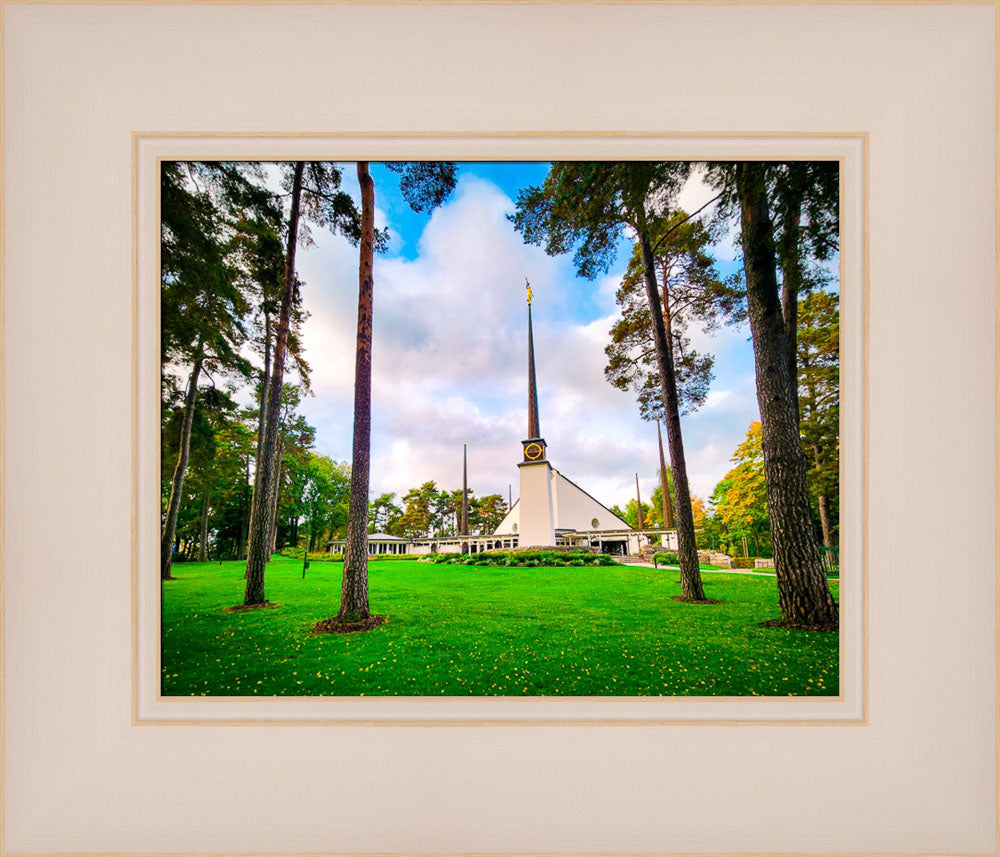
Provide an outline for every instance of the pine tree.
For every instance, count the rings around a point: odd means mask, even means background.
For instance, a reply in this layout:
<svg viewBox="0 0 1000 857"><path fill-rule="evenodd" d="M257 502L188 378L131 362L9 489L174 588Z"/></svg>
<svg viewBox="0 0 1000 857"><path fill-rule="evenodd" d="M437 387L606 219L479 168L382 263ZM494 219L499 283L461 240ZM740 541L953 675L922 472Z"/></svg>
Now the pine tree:
<svg viewBox="0 0 1000 857"><path fill-rule="evenodd" d="M247 553L245 605L254 606L265 603L265 567L269 557L272 538L272 523L276 501L281 400L297 281L295 264L301 224L310 222L342 234L354 243L361 238L360 222L353 198L341 189L341 170L330 163L297 161L283 166L283 180L289 203L285 232L284 274L274 334L272 363L265 396L259 463L256 469L250 531Z"/></svg>
<svg viewBox="0 0 1000 857"><path fill-rule="evenodd" d="M345 547L340 605L335 624L364 624L370 617L368 586L368 495L370 471L372 328L374 281L374 255L378 246L378 235L374 225L375 189L368 162L358 162L357 170L361 193L361 218L354 414L354 428L351 473L350 509ZM441 204L454 188L457 170L454 163L428 162L388 163L386 167L400 176L400 191L414 212L428 211Z"/></svg>
<svg viewBox="0 0 1000 857"><path fill-rule="evenodd" d="M807 480L807 461L800 442L798 405L789 356L789 337L785 326L777 278L773 228L767 189L767 164L757 162L739 162L733 168L736 196L739 205L748 309L755 360L758 403L762 422L762 444L770 524L783 625L830 628L839 625L838 611L826 581L811 518Z"/></svg>
<svg viewBox="0 0 1000 857"><path fill-rule="evenodd" d="M172 370L185 372L184 416L161 536L161 578L170 579L178 517L189 461L191 436L202 373L216 371L245 377L251 368L240 352L246 337L245 316L250 308L233 259L234 227L229 209L235 204L221 169L177 162L164 162L161 171L161 358L165 376Z"/></svg>

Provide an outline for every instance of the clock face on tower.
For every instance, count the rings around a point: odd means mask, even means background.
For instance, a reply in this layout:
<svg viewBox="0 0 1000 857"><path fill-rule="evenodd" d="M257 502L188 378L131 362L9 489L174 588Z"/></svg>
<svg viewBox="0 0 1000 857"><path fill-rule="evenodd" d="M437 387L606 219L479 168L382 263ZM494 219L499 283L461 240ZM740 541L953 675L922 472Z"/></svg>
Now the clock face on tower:
<svg viewBox="0 0 1000 857"><path fill-rule="evenodd" d="M537 461L544 458L545 450L544 441L530 441L525 443L523 450L525 461Z"/></svg>

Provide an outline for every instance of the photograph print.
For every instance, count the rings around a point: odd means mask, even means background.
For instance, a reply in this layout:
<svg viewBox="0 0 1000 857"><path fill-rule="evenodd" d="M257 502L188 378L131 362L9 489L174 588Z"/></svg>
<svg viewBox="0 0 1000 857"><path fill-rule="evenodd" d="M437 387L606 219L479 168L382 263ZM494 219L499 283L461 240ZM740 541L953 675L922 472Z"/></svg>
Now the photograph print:
<svg viewBox="0 0 1000 857"><path fill-rule="evenodd" d="M294 162L165 160L160 163L161 579L160 687L164 697L648 697L839 696L840 346L840 165L838 161Z"/></svg>

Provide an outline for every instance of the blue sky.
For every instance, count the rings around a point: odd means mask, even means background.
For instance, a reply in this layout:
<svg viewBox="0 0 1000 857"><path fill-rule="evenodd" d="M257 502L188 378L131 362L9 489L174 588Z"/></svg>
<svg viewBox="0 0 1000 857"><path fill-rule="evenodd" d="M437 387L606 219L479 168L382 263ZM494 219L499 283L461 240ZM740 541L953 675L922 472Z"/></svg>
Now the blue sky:
<svg viewBox="0 0 1000 857"><path fill-rule="evenodd" d="M614 296L631 246L624 238L619 261L608 275L589 281L576 277L570 256L549 257L539 248L525 245L506 218L520 189L543 180L547 165L528 163L464 163L454 195L431 215L412 213L399 195L397 176L375 164L377 223L392 231L390 251L375 260L371 492L403 492L431 478L444 488L461 487L462 443L469 443L470 486L478 494L516 492L520 442L526 435L526 276L532 284L541 427L552 465L608 505L624 505L634 496L636 472L647 501L657 483L658 456L655 425L640 421L634 395L613 389L603 378L604 350L616 312ZM303 336L315 394L301 408L317 431L317 450L337 460L350 460L358 251L342 240L313 229L314 246L301 248L298 265L304 303L310 314ZM705 498L731 466L730 456L758 415L748 328L727 327L709 335L693 330L694 347L716 354L715 377L706 405L682 420L692 491ZM681 194L680 205L692 211L714 195L695 177ZM713 250L724 275L741 265L729 235ZM353 165L344 167L346 188L357 188Z"/></svg>

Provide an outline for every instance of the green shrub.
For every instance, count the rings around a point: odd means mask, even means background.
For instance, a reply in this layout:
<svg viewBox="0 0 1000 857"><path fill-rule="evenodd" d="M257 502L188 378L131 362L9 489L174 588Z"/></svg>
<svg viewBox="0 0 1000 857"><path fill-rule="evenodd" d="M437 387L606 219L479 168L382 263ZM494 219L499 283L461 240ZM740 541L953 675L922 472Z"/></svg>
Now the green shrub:
<svg viewBox="0 0 1000 857"><path fill-rule="evenodd" d="M309 552L309 562L343 562L343 554L332 554L324 552ZM288 546L279 551L280 556L301 561L303 558L303 549L299 547L294 547Z"/></svg>
<svg viewBox="0 0 1000 857"><path fill-rule="evenodd" d="M463 556L448 554L437 557L428 557L426 561L437 563L462 564L479 567L561 567L600 564L600 560L587 550L573 548L549 549L527 548L522 550L495 550L482 553ZM615 564L605 555L608 562L603 564Z"/></svg>
<svg viewBox="0 0 1000 857"><path fill-rule="evenodd" d="M679 560L676 553L664 550L655 552L653 556L654 564L679 565Z"/></svg>
<svg viewBox="0 0 1000 857"><path fill-rule="evenodd" d="M733 569L753 569L755 566L755 557L733 557Z"/></svg>

